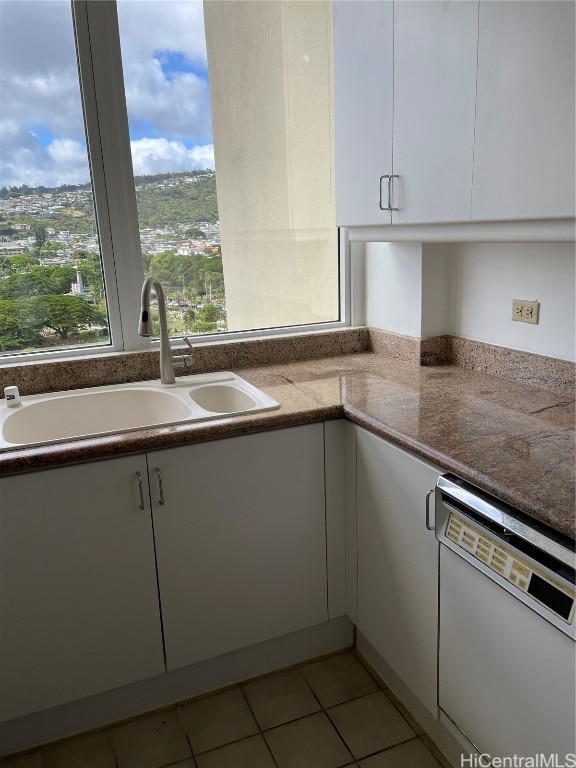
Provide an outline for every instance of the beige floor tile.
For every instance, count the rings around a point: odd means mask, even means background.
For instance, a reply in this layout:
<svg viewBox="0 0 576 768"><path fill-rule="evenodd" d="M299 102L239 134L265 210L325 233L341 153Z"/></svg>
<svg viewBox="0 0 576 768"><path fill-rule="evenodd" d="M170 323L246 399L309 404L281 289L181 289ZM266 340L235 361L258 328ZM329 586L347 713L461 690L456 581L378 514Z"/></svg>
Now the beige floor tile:
<svg viewBox="0 0 576 768"><path fill-rule="evenodd" d="M347 653L339 655L320 661L302 667L302 673L324 707L329 707L378 690L378 686L355 656Z"/></svg>
<svg viewBox="0 0 576 768"><path fill-rule="evenodd" d="M197 765L193 757L176 763L169 764L168 768L197 768Z"/></svg>
<svg viewBox="0 0 576 768"><path fill-rule="evenodd" d="M353 759L325 714L321 712L268 731L264 735L270 747L279 768L335 768L351 763Z"/></svg>
<svg viewBox="0 0 576 768"><path fill-rule="evenodd" d="M0 764L1 768L37 768L40 764L39 752L37 749L36 751L27 753L19 756L0 759Z"/></svg>
<svg viewBox="0 0 576 768"><path fill-rule="evenodd" d="M360 764L361 768L442 768L436 760L423 743L419 739L415 739L365 759Z"/></svg>
<svg viewBox="0 0 576 768"><path fill-rule="evenodd" d="M243 686L244 692L259 724L263 730L271 728L319 711L321 708L306 682L298 670L294 669L289 671L254 681Z"/></svg>
<svg viewBox="0 0 576 768"><path fill-rule="evenodd" d="M258 727L240 689L233 689L228 691L195 701L180 708L181 714L195 754L201 753L258 733Z"/></svg>
<svg viewBox="0 0 576 768"><path fill-rule="evenodd" d="M41 764L43 768L88 768L116 768L116 762L113 747L111 730L104 730L48 745L41 750Z"/></svg>
<svg viewBox="0 0 576 768"><path fill-rule="evenodd" d="M198 768L275 768L275 763L262 736L258 735L217 749L203 754L197 757Z"/></svg>
<svg viewBox="0 0 576 768"><path fill-rule="evenodd" d="M157 768L191 757L191 751L189 745L175 709L149 715L113 728L113 736L119 768Z"/></svg>
<svg viewBox="0 0 576 768"><path fill-rule="evenodd" d="M414 731L398 711L387 698L383 692L379 691L364 697L351 701L328 710L328 714L356 759L361 758L409 739L415 735Z"/></svg>

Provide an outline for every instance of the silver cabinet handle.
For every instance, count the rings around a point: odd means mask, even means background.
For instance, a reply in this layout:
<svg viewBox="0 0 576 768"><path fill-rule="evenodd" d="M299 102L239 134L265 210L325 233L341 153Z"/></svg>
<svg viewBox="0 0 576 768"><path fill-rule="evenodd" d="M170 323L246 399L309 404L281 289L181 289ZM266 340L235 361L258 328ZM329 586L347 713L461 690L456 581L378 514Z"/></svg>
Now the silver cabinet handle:
<svg viewBox="0 0 576 768"><path fill-rule="evenodd" d="M393 211L397 211L400 209L396 207L392 207L392 199L393 183L393 179L399 179L399 175L393 174L388 177L388 210Z"/></svg>
<svg viewBox="0 0 576 768"><path fill-rule="evenodd" d="M139 509L144 511L145 507L144 498L143 485L143 481L141 473L139 471L135 473L138 480L139 490L140 502Z"/></svg>
<svg viewBox="0 0 576 768"><path fill-rule="evenodd" d="M391 175L382 175L379 180L379 190L380 194L379 205L380 209L384 211L391 211L390 204L390 189ZM388 179L388 206L386 207L382 205L382 183L384 179Z"/></svg>
<svg viewBox="0 0 576 768"><path fill-rule="evenodd" d="M430 497L433 492L434 494L434 489L432 489L427 492L426 497L426 502L425 507L426 511L426 515L425 520L427 530L434 530L435 526L430 524Z"/></svg>
<svg viewBox="0 0 576 768"><path fill-rule="evenodd" d="M159 499L158 501L159 505L164 505L165 501L164 499L163 486L161 471L159 467L155 467L155 472L157 476L158 481L159 495Z"/></svg>

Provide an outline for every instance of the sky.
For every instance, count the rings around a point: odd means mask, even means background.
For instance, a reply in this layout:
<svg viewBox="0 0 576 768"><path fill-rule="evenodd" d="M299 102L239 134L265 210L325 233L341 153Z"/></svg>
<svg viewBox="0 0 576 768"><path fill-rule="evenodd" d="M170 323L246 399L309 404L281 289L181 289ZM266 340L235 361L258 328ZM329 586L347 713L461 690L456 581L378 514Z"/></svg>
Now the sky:
<svg viewBox="0 0 576 768"><path fill-rule="evenodd" d="M67 0L0 0L0 186L54 186L89 182L89 173L72 28L70 4ZM214 167L210 106L202 0L118 0L118 12L134 174L141 175Z"/></svg>

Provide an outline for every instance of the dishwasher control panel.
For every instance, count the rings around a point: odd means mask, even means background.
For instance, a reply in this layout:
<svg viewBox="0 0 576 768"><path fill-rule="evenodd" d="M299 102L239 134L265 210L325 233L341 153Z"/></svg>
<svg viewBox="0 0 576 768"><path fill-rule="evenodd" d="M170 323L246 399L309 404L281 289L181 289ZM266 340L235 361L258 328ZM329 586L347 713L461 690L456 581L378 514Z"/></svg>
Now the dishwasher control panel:
<svg viewBox="0 0 576 768"><path fill-rule="evenodd" d="M574 617L576 598L575 590L568 585L554 578L543 569L534 564L520 552L508 547L499 539L493 538L485 531L454 511L450 511L445 530L446 538L475 558L526 595L545 607L565 622L571 624Z"/></svg>

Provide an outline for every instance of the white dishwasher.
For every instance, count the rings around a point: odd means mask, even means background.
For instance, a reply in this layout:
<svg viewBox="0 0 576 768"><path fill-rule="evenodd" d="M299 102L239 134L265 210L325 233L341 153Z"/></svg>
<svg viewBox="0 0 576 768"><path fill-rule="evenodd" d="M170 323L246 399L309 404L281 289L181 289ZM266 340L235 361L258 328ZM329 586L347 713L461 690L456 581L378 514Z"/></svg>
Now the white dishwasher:
<svg viewBox="0 0 576 768"><path fill-rule="evenodd" d="M575 542L453 476L441 476L436 487L436 535L440 542L439 652L438 702L440 709L479 752L492 758L525 757L523 762L501 764L575 766L576 741Z"/></svg>

